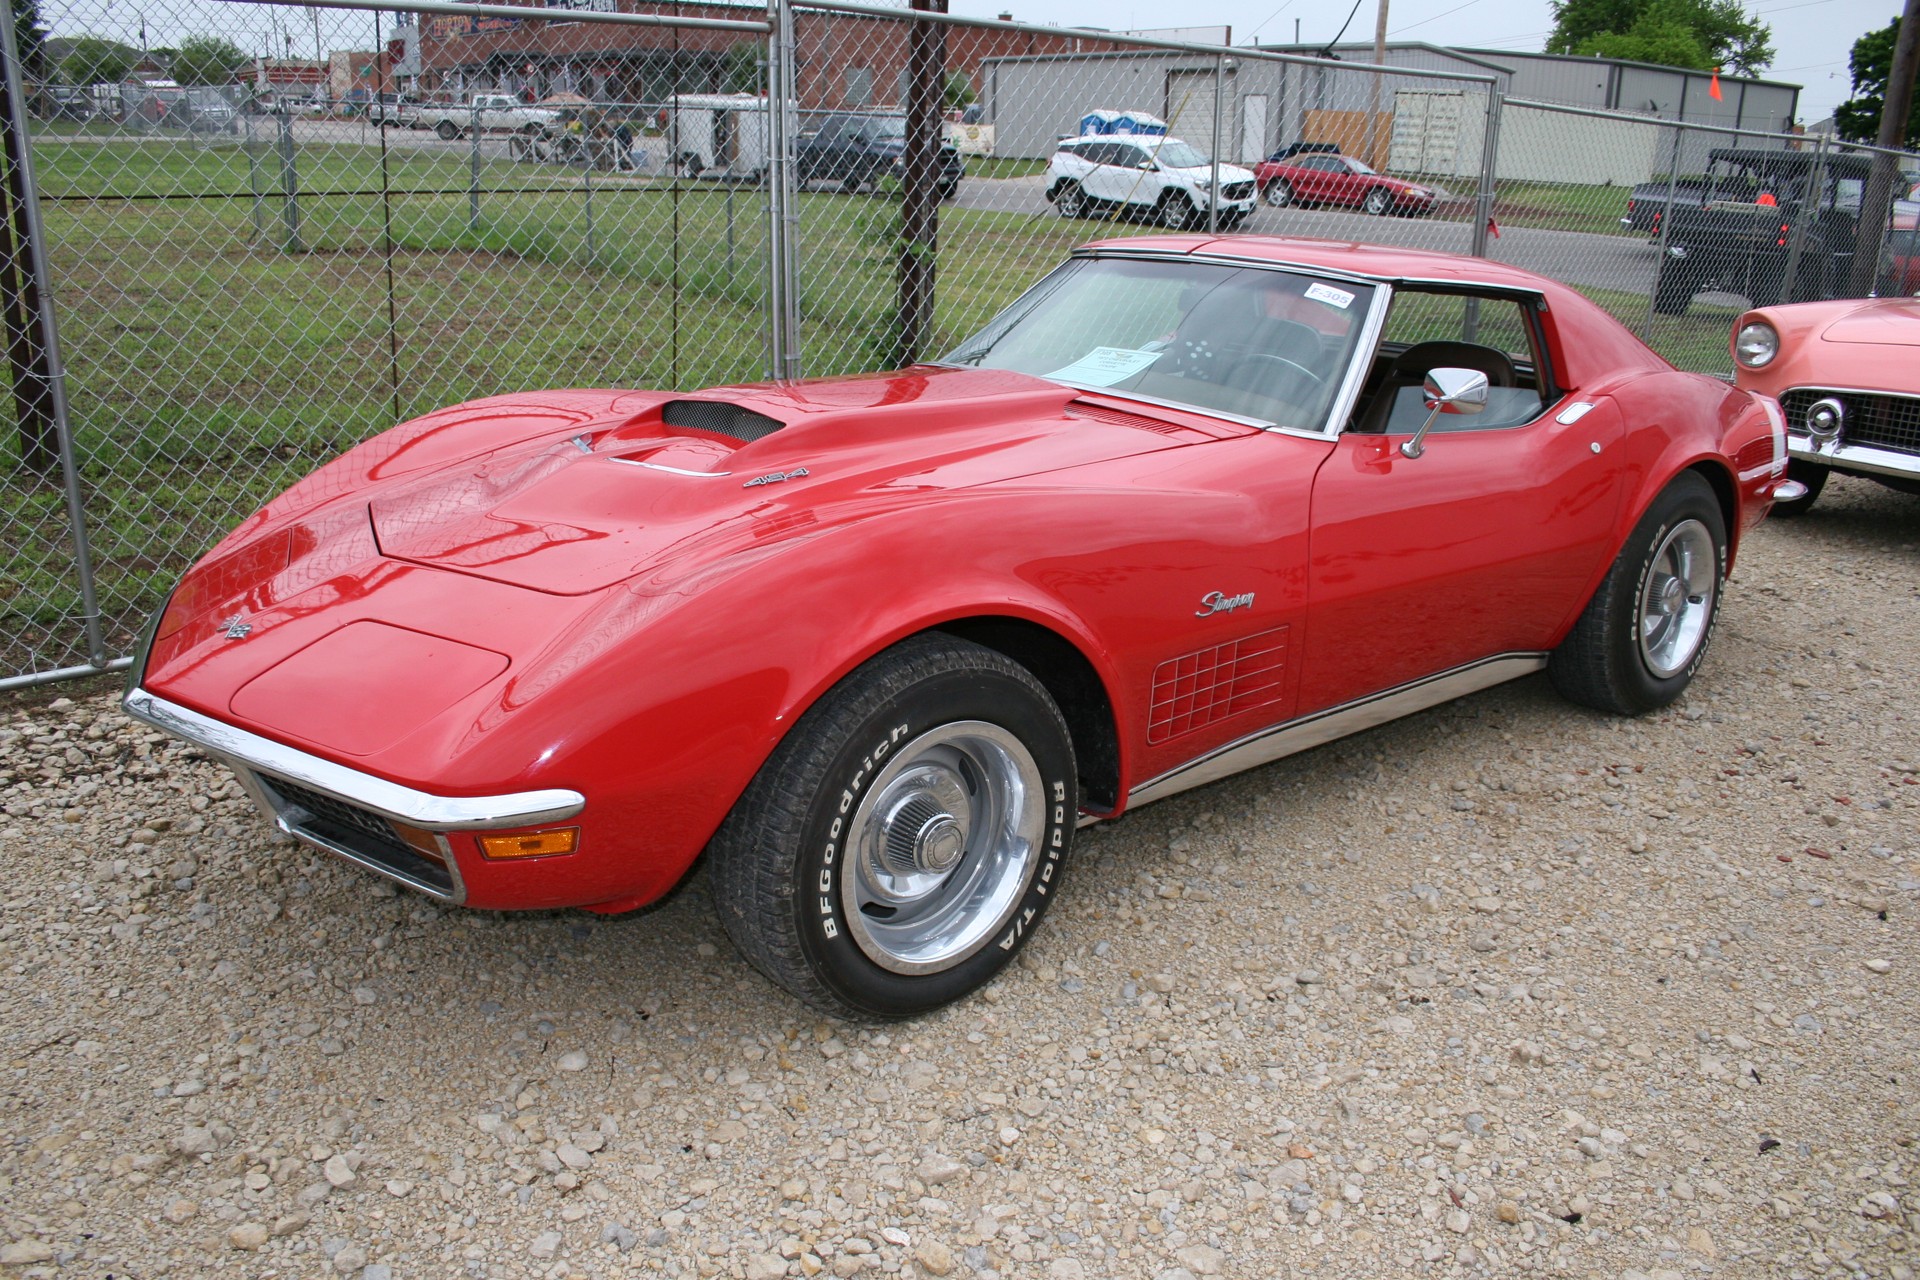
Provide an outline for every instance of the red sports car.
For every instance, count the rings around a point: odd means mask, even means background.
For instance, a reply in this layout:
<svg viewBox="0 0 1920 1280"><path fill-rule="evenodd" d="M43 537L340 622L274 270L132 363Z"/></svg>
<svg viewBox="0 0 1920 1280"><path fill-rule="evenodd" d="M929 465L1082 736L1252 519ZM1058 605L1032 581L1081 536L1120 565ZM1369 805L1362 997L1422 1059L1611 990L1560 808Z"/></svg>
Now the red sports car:
<svg viewBox="0 0 1920 1280"><path fill-rule="evenodd" d="M749 960L806 1001L859 1016L910 1016L978 988L1015 954L1059 891L1077 827L1427 706L1544 668L1571 699L1630 715L1677 698L1702 664L1730 560L1783 481L1785 438L1763 403L1713 378L1675 371L1586 298L1553 281L1481 259L1317 241L1184 234L1086 246L945 358L893 373L688 391L573 390L476 400L399 426L346 453L253 515L182 579L142 642L125 706L225 760L280 829L444 901L476 907L630 910L665 895L703 852L724 926Z"/></svg>
<svg viewBox="0 0 1920 1280"><path fill-rule="evenodd" d="M1379 173L1362 161L1342 154L1310 153L1294 155L1282 161L1268 160L1257 165L1254 172L1261 197L1271 207L1335 205L1358 207L1370 214L1426 215L1432 212L1438 193L1432 188Z"/></svg>

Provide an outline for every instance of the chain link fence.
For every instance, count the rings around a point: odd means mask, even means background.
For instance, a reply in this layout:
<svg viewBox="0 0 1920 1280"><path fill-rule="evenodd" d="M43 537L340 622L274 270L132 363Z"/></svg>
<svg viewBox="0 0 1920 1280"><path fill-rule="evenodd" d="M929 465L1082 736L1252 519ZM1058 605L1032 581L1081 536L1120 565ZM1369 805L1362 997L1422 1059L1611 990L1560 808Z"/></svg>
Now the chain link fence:
<svg viewBox="0 0 1920 1280"><path fill-rule="evenodd" d="M579 385L697 387L766 377L839 374L941 356L1086 240L1179 230L1359 240L1491 257L1573 283L1682 367L1724 372L1728 326L1748 302L1920 287L1914 204L1875 221L1879 189L1905 197L1909 160L1787 135L1764 135L1503 98L1498 80L993 21L838 0L755 7L590 0L524 5L196 3L134 11L105 0L43 6L51 38L8 66L14 110L1 271L15 396L4 456L6 595L0 686L101 669L123 653L186 563L286 484L391 423L480 395Z"/></svg>

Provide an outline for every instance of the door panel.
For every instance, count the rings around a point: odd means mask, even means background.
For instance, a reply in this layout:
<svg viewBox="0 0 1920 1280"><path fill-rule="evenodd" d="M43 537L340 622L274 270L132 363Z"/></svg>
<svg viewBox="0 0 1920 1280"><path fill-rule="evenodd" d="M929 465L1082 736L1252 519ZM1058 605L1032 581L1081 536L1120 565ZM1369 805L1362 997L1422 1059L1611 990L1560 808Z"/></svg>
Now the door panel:
<svg viewBox="0 0 1920 1280"><path fill-rule="evenodd" d="M1613 403L1604 400L1571 426L1554 421L1557 405L1530 425L1498 430L1449 430L1428 435L1422 458L1406 459L1397 449L1409 436L1344 433L1315 481L1305 671L1297 709L1304 715L1492 655L1547 649L1583 602L1581 593L1610 553L1622 487L1617 473L1621 427Z"/></svg>

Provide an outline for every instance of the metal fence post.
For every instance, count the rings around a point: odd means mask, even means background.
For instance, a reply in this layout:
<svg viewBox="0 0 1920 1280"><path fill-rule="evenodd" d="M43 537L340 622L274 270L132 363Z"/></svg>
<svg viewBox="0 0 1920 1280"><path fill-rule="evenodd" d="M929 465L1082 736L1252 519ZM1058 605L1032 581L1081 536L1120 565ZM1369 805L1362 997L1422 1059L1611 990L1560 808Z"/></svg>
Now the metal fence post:
<svg viewBox="0 0 1920 1280"><path fill-rule="evenodd" d="M1210 235L1219 232L1220 173L1220 154L1222 134L1222 113L1224 101L1224 78L1225 72L1223 56L1216 55L1214 62L1213 105L1213 122L1211 147L1210 194L1207 222Z"/></svg>
<svg viewBox="0 0 1920 1280"><path fill-rule="evenodd" d="M27 273L33 284L35 323L44 360L47 396L51 405L56 445L75 560L75 580L80 594L81 620L90 664L105 669L107 660L73 439L71 416L53 306L49 261L33 166L21 66L13 22L0 23L0 52L4 53L5 92L7 96L9 138L26 230Z"/></svg>
<svg viewBox="0 0 1920 1280"><path fill-rule="evenodd" d="M476 100L470 103L470 176L469 199L469 229L477 233L480 229L480 126L479 109Z"/></svg>
<svg viewBox="0 0 1920 1280"><path fill-rule="evenodd" d="M261 183L259 157L253 116L247 113L244 117L245 139L243 146L248 158L249 174L249 190L252 195L252 221L255 241L263 241L265 237L265 201Z"/></svg>
<svg viewBox="0 0 1920 1280"><path fill-rule="evenodd" d="M1807 222L1816 216L1826 187L1824 181L1829 135L1822 133L1817 137L1815 162L1809 171L1807 183L1801 198L1798 216L1793 219L1787 258L1779 302L1794 301L1794 292L1805 247ZM1825 278L1825 269L1832 265L1832 252L1823 245L1829 259L1823 266L1821 281L1823 286L1830 283Z"/></svg>
<svg viewBox="0 0 1920 1280"><path fill-rule="evenodd" d="M288 253L302 252L298 198L298 179L291 116L282 106L278 112L278 137L283 197L284 251Z"/></svg>
<svg viewBox="0 0 1920 1280"><path fill-rule="evenodd" d="M797 118L795 83L794 28L791 0L770 0L768 45L769 117L768 201L769 215L768 289L770 374L776 378L799 378L801 371L794 255L797 221L794 176Z"/></svg>
<svg viewBox="0 0 1920 1280"><path fill-rule="evenodd" d="M586 259L589 266L598 266L597 257L592 197L593 193L592 176L597 160L597 140L587 137L583 134L584 149L583 158L583 200L584 206ZM474 216L477 224L477 211Z"/></svg>
<svg viewBox="0 0 1920 1280"><path fill-rule="evenodd" d="M1657 244L1654 284L1649 288L1647 311L1640 335L1644 341L1650 341L1652 332L1659 277L1665 268L1669 233L1677 190L1677 173L1684 144L1684 127L1675 125L1669 167L1667 201L1664 211L1658 215L1660 227Z"/></svg>
<svg viewBox="0 0 1920 1280"><path fill-rule="evenodd" d="M1496 86L1490 86L1483 140L1483 153L1479 188L1475 209L1475 223L1472 233L1471 255L1486 258L1494 204L1497 192L1496 186L1501 113L1505 97Z"/></svg>

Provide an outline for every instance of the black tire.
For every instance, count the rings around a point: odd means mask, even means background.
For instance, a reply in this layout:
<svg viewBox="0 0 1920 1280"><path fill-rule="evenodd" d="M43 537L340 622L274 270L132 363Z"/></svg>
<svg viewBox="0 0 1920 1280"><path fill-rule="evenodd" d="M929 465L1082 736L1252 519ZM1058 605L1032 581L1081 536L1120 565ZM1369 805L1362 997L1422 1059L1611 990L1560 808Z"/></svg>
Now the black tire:
<svg viewBox="0 0 1920 1280"><path fill-rule="evenodd" d="M1294 198L1292 186L1283 178L1276 178L1261 192L1264 203L1273 208L1285 208L1293 203Z"/></svg>
<svg viewBox="0 0 1920 1280"><path fill-rule="evenodd" d="M435 127L436 134L442 141L455 141L460 137L461 131L454 123L448 120L442 120Z"/></svg>
<svg viewBox="0 0 1920 1280"><path fill-rule="evenodd" d="M1058 187L1055 197L1056 210L1062 218L1075 219L1085 216L1087 204L1083 189L1077 182L1065 181Z"/></svg>
<svg viewBox="0 0 1920 1280"><path fill-rule="evenodd" d="M958 181L944 182L936 189L941 202L951 202L956 198L958 191Z"/></svg>
<svg viewBox="0 0 1920 1280"><path fill-rule="evenodd" d="M1788 501L1774 501L1770 513L1774 517L1791 518L1804 514L1813 506L1820 496L1831 473L1827 466L1789 458L1786 478L1803 484L1807 491L1802 497Z"/></svg>
<svg viewBox="0 0 1920 1280"><path fill-rule="evenodd" d="M1390 212L1393 206L1393 197L1391 192L1383 187L1374 187L1367 192L1362 202L1362 211L1373 216L1382 216Z"/></svg>
<svg viewBox="0 0 1920 1280"><path fill-rule="evenodd" d="M1644 513L1570 633L1550 658L1549 675L1556 689L1570 701L1622 715L1639 715L1669 704L1687 688L1710 646L1725 577L1726 541L1724 518L1712 489L1701 475L1688 470L1675 477ZM1669 572L1674 548L1702 541L1711 544L1705 579L1691 582L1679 601L1686 610L1699 608L1697 590L1705 585L1704 614L1663 614L1669 618L1690 617L1700 625L1688 644L1675 650L1664 670L1650 656L1641 623L1664 580L1679 582Z"/></svg>
<svg viewBox="0 0 1920 1280"><path fill-rule="evenodd" d="M888 1019L914 1016L962 998L990 980L1022 947L1058 890L1074 832L1079 800L1069 731L1053 701L1032 674L997 652L946 636L930 634L904 641L855 669L801 718L749 785L709 845L709 875L721 923L745 958L770 979L818 1009L854 1017ZM968 769L965 749L942 756L941 736L989 732L1013 748L1006 751L1027 782L995 790L993 763ZM1001 829L999 821L941 825L953 806L932 798L954 796L978 820L987 797L1021 796L1021 836L986 848L980 833ZM913 973L878 930L911 931L929 911L940 917L934 940L954 947ZM937 886L904 908L859 903L858 894L877 880L894 875L923 875ZM976 904L966 886L990 883L1001 891ZM958 859L928 870L913 859ZM949 836L960 829L958 853Z"/></svg>
<svg viewBox="0 0 1920 1280"><path fill-rule="evenodd" d="M1171 230L1183 230L1191 228L1196 222L1197 216L1194 206L1185 196L1177 192L1169 192L1161 198L1154 211L1155 220L1161 227Z"/></svg>
<svg viewBox="0 0 1920 1280"><path fill-rule="evenodd" d="M1655 312L1666 315L1681 315L1686 313L1699 286L1699 277L1694 270L1683 262L1669 258L1663 260L1655 288L1653 306Z"/></svg>

